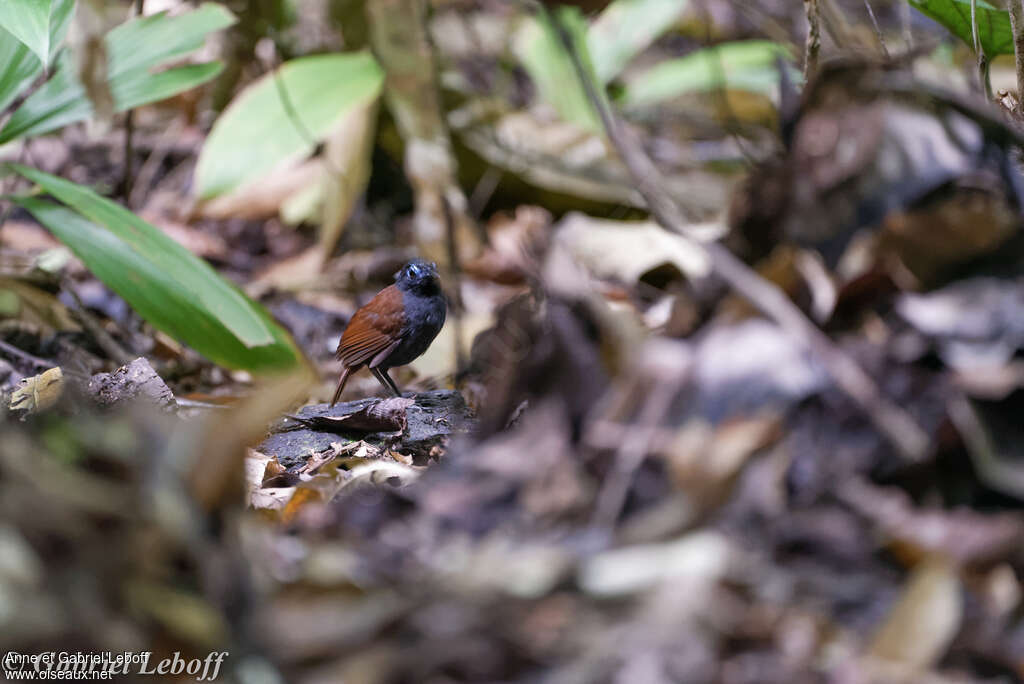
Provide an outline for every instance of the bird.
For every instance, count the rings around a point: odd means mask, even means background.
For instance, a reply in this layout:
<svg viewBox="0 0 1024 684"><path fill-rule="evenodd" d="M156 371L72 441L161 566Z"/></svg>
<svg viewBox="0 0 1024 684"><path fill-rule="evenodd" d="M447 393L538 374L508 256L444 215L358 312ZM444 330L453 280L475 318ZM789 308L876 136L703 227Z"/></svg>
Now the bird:
<svg viewBox="0 0 1024 684"><path fill-rule="evenodd" d="M439 333L445 321L447 307L436 264L413 258L394 275L396 282L382 290L352 316L338 344L336 357L343 365L336 390L331 401L331 408L336 404L350 376L365 365L389 392L398 398L402 394L388 373L389 368L406 365L424 353Z"/></svg>

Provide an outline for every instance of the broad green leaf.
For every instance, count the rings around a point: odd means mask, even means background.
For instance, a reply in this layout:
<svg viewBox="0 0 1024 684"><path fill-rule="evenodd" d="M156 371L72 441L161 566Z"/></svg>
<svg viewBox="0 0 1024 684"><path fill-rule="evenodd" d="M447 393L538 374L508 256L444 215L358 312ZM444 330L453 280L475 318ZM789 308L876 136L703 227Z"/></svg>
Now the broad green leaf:
<svg viewBox="0 0 1024 684"><path fill-rule="evenodd" d="M111 82L111 91L115 101L117 111L123 111L137 107L150 102L154 102L169 98L178 93L189 90L210 80L220 73L223 67L220 61L184 66L150 75L146 75L140 72L132 72Z"/></svg>
<svg viewBox="0 0 1024 684"><path fill-rule="evenodd" d="M235 16L221 4L205 3L193 11L170 17L166 12L138 18L124 23L111 30L105 38L107 53L109 61L108 70L109 77L113 83L121 76L132 72L136 73L185 56L202 47L207 35L232 25L236 22Z"/></svg>
<svg viewBox="0 0 1024 684"><path fill-rule="evenodd" d="M779 79L777 59L789 57L788 49L778 43L757 40L727 43L699 50L682 58L667 60L638 75L626 84L621 96L622 105L630 107L651 105L686 93L701 92L723 88L769 94L777 87Z"/></svg>
<svg viewBox="0 0 1024 684"><path fill-rule="evenodd" d="M383 72L369 53L349 53L311 56L292 60L250 85L237 96L216 122L201 151L195 173L196 192L200 199L209 199L233 190L265 175L280 164L305 157L353 110L364 107L378 97L383 84Z"/></svg>
<svg viewBox="0 0 1024 684"><path fill-rule="evenodd" d="M516 53L538 90L540 97L554 108L561 118L596 133L603 132L602 123L590 102L582 85L569 55L566 51L556 29L548 19L546 14L541 14L525 25L516 37L515 46ZM578 9L565 7L559 10L559 19L567 31L585 67L593 70L587 48L586 23ZM594 83L600 83L594 75Z"/></svg>
<svg viewBox="0 0 1024 684"><path fill-rule="evenodd" d="M4 110L36 78L43 72L43 65L25 44L21 42L4 29L0 27L0 111ZM50 47L51 55L57 46L63 41L68 29L74 6L74 0L58 0L53 5L50 28Z"/></svg>
<svg viewBox="0 0 1024 684"><path fill-rule="evenodd" d="M265 310L220 276L205 262L128 210L84 187L29 167L11 164L10 168L33 182L66 206L35 197L16 197L13 201L30 212L74 252L98 278L120 295L149 323L191 346L208 358L224 366L255 371L281 370L300 365L303 357L286 332L272 320Z"/></svg>
<svg viewBox="0 0 1024 684"><path fill-rule="evenodd" d="M65 40L71 24L75 8L75 0L52 0L49 30L49 56L47 62L47 67L51 64L58 49Z"/></svg>
<svg viewBox="0 0 1024 684"><path fill-rule="evenodd" d="M42 71L42 65L24 44L15 39L10 33L0 28L0 111L4 110Z"/></svg>
<svg viewBox="0 0 1024 684"><path fill-rule="evenodd" d="M223 7L209 3L182 15L170 16L165 13L134 19L111 30L104 38L108 59L108 80L116 111L124 111L145 104L161 100L199 85L213 78L223 67L217 62L184 66L153 72L160 65L181 58L201 47L206 35L234 23L235 17ZM88 119L92 114L92 104L78 79L71 55L65 53L59 61L54 76L22 104L0 132L0 145L22 136L43 134L70 124Z"/></svg>
<svg viewBox="0 0 1024 684"><path fill-rule="evenodd" d="M587 42L595 73L600 83L607 83L617 76L634 57L645 49L678 21L689 4L688 0L617 0L607 6L592 24L587 32Z"/></svg>
<svg viewBox="0 0 1024 684"><path fill-rule="evenodd" d="M3 0L0 4L0 26L29 48L38 58L42 64L48 63L50 51L50 17L53 0Z"/></svg>
<svg viewBox="0 0 1024 684"><path fill-rule="evenodd" d="M1003 54L1014 54L1013 38L1008 11L998 8L983 0L977 0L976 9L979 42L983 53L990 58ZM971 0L910 0L910 4L922 13L938 22L973 49L974 44L971 17Z"/></svg>

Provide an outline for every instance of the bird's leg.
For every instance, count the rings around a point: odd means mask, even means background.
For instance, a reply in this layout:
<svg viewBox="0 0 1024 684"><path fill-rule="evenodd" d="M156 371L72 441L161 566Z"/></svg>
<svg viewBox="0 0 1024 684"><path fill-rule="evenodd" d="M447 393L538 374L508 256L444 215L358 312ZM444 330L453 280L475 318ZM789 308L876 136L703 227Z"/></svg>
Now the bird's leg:
<svg viewBox="0 0 1024 684"><path fill-rule="evenodd" d="M386 369L376 368L370 368L373 373L385 388L392 392L395 397L402 397L401 393L394 382L390 377Z"/></svg>

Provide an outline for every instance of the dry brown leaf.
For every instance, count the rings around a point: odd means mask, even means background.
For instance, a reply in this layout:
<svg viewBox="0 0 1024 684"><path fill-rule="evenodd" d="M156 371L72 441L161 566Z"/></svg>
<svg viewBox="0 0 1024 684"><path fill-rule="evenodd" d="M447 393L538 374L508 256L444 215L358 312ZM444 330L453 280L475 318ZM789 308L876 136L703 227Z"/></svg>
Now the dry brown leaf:
<svg viewBox="0 0 1024 684"><path fill-rule="evenodd" d="M31 251L51 249L62 245L50 233L37 224L24 221L7 219L3 223L3 229L0 233L0 244L22 251Z"/></svg>
<svg viewBox="0 0 1024 684"><path fill-rule="evenodd" d="M932 556L921 563L910 576L900 597L890 611L888 617L876 632L869 648L868 655L881 660L897 663L916 670L927 670L941 659L960 626L963 611L960 581L951 562L938 556Z"/></svg>
<svg viewBox="0 0 1024 684"><path fill-rule="evenodd" d="M252 183L246 185L228 194L219 196L198 206L196 210L200 216L217 219L235 218L252 219L263 219L276 215L284 203L294 196L307 191L312 186L319 182L324 172L324 162L318 158L297 164L290 162L272 171L264 177Z"/></svg>
<svg viewBox="0 0 1024 684"><path fill-rule="evenodd" d="M1012 512L986 514L968 509L943 510L929 509L914 506L912 499L900 489L875 487L863 481L852 479L838 489L837 494L841 500L877 526L898 556L914 563L931 554L940 554L959 564L982 563L1000 559L1014 553L1024 541L1024 519Z"/></svg>
<svg viewBox="0 0 1024 684"><path fill-rule="evenodd" d="M694 419L688 422L665 450L670 473L680 487L700 498L720 496L722 485L727 484L743 466L749 457L778 439L782 420L780 414L766 413L758 416L728 420L713 428L706 421Z"/></svg>
<svg viewBox="0 0 1024 684"><path fill-rule="evenodd" d="M540 207L527 205L517 207L513 216L501 213L492 217L487 227L488 244L478 256L464 264L463 270L473 277L505 285L515 285L524 283L527 276L536 271L538 267L534 253L538 246L545 243L552 218L548 211Z"/></svg>
<svg viewBox="0 0 1024 684"><path fill-rule="evenodd" d="M282 521L287 522L293 520L302 508L308 504L319 503L325 501L324 497L315 489L300 486L295 488L292 495L281 511Z"/></svg>
<svg viewBox="0 0 1024 684"><path fill-rule="evenodd" d="M307 392L313 377L308 366L304 365L287 376L270 379L263 385L229 411L218 411L202 427L202 445L195 449L195 454L203 454L202 458L193 457L187 479L189 488L197 502L209 509L243 495L242 471L249 444L256 443L265 432L267 421L296 403L298 398Z"/></svg>
<svg viewBox="0 0 1024 684"><path fill-rule="evenodd" d="M230 250L226 241L219 235L192 227L183 223L172 220L157 212L143 210L138 214L144 219L158 228L171 238L194 254L205 258L224 259Z"/></svg>
<svg viewBox="0 0 1024 684"><path fill-rule="evenodd" d="M318 244L295 255L279 261L257 275L246 285L245 290L252 297L257 299L270 290L295 291L317 286L322 282L321 271L324 261L324 253Z"/></svg>
<svg viewBox="0 0 1024 684"><path fill-rule="evenodd" d="M706 255L702 249L686 238L670 233L651 221L629 222L596 219L579 213L572 213L558 224L554 239L555 246L564 249L595 277L612 279L627 284L634 284L648 271L665 264L672 264L684 275L691 278L701 278L708 274L710 266ZM721 233L721 227L713 224L694 228L695 234L716 237Z"/></svg>
<svg viewBox="0 0 1024 684"><path fill-rule="evenodd" d="M247 449L244 465L247 488L250 493L255 490L261 488L268 463L275 459L252 449Z"/></svg>
<svg viewBox="0 0 1024 684"><path fill-rule="evenodd" d="M64 385L64 378L60 367L56 367L47 370L41 374L21 380L11 396L9 405L10 409L29 412L36 412L45 410L56 404L62 394Z"/></svg>
<svg viewBox="0 0 1024 684"><path fill-rule="evenodd" d="M79 331L81 328L66 307L52 294L21 281L5 278L0 278L0 290L6 290L16 295L20 303L18 319L34 325L42 326L45 331Z"/></svg>
<svg viewBox="0 0 1024 684"><path fill-rule="evenodd" d="M373 99L347 113L327 138L324 153L323 200L323 215L319 243L322 253L326 255L331 253L359 199L365 191L370 175L370 164L377 118L377 100Z"/></svg>
<svg viewBox="0 0 1024 684"><path fill-rule="evenodd" d="M309 429L339 433L364 432L368 433L383 432L400 432L405 430L407 423L406 410L416 402L413 398L393 397L370 403L354 412L339 416L315 416L308 418L292 415L288 417ZM348 449L349 444L343 448Z"/></svg>
<svg viewBox="0 0 1024 684"><path fill-rule="evenodd" d="M297 489L296 487L285 487L283 488L268 488L255 490L250 496L250 504L253 508L258 510L281 511L291 500Z"/></svg>

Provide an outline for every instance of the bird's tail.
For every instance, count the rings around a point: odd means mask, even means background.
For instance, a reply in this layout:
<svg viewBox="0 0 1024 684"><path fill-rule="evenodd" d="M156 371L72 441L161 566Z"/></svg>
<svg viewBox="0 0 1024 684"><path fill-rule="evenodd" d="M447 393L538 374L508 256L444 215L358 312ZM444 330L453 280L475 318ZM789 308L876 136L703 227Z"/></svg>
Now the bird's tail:
<svg viewBox="0 0 1024 684"><path fill-rule="evenodd" d="M349 377L353 371L353 369L347 366L342 369L339 379L338 384L330 404L332 408L337 402Z"/></svg>

